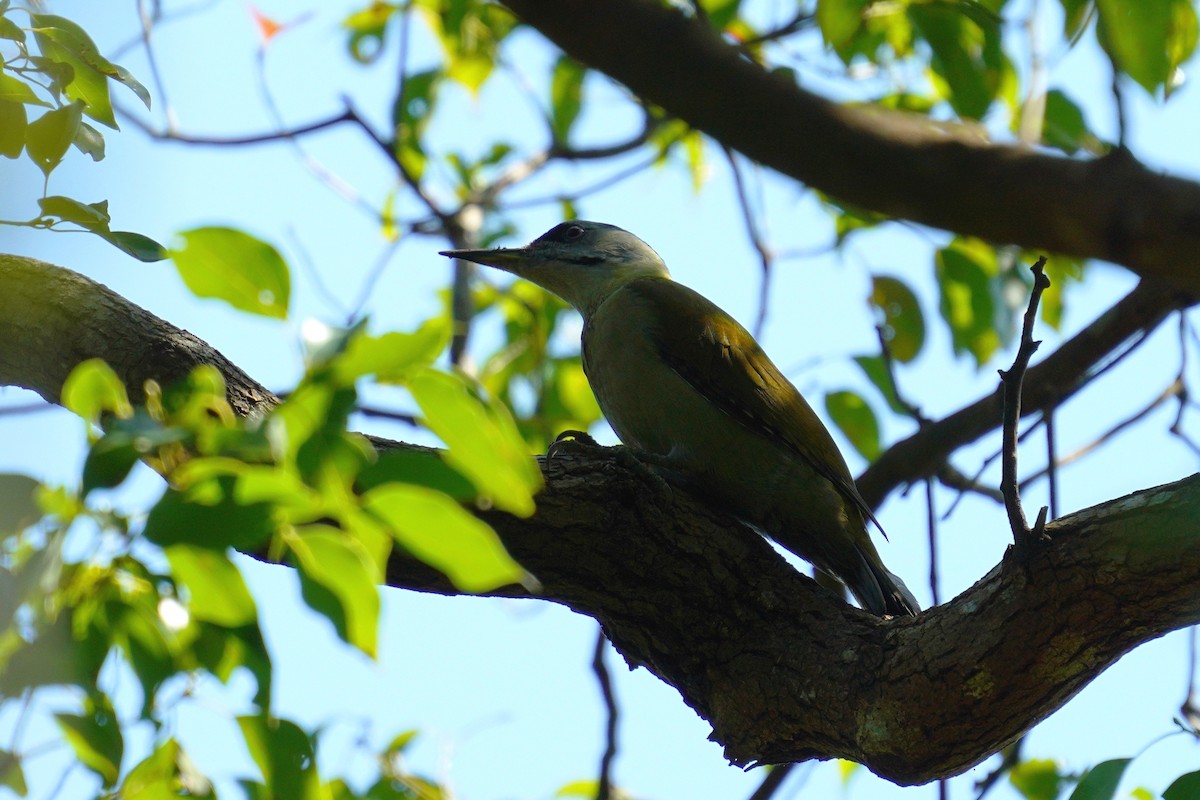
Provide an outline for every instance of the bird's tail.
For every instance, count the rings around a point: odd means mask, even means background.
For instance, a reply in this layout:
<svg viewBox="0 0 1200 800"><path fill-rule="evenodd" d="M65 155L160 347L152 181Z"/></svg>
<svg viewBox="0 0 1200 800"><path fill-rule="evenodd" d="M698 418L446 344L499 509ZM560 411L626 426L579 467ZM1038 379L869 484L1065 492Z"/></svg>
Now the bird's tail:
<svg viewBox="0 0 1200 800"><path fill-rule="evenodd" d="M921 609L914 596L899 577L888 571L877 557L873 559L860 551L861 565L854 583L848 583L848 587L865 609L879 616L887 615L896 616L916 616Z"/></svg>

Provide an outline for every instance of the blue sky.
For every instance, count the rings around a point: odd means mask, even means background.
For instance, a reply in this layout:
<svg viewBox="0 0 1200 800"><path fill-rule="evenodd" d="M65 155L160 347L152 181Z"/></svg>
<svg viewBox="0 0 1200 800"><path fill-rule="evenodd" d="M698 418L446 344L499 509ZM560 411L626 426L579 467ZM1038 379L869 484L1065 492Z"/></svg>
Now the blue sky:
<svg viewBox="0 0 1200 800"><path fill-rule="evenodd" d="M449 783L466 800L548 797L569 781L594 777L602 745L603 715L589 665L596 623L548 603L429 597L387 589L377 663L339 645L327 622L305 611L289 570L240 562L258 601L277 670L276 709L303 725L326 728L323 770L361 777L373 766L353 749L359 735L380 746L403 729L421 729L409 767ZM176 231L207 224L239 225L281 247L293 265L293 312L286 323L252 318L188 294L169 263L138 264L96 238L0 228L0 248L75 268L208 341L269 387L285 388L300 375L299 325L309 316L335 322L342 312L316 289L308 262L348 307L387 246L373 220L308 174L287 145L226 149L150 143L131 126L108 136L108 158L97 165L74 153L52 179L51 190L87 201L109 199L115 224L169 242ZM780 262L775 273L763 346L818 407L822 392L847 387L870 391L847 357L876 349L865 297L871 273L899 275L914 284L930 321L938 312L930 253L945 235L911 228L865 234L840 254ZM710 145L711 176L698 194L680 166L650 170L581 204L581 214L635 231L664 257L674 274L750 325L757 312L759 270L745 239L726 165ZM1133 652L1032 733L1025 752L1079 769L1107 758L1132 755L1169 729L1185 690L1186 634L1176 633ZM629 672L610 650L622 716L616 781L638 798L746 797L763 776L727 766L705 723L645 669ZM270 129L254 76L255 34L244 4L222 0L157 32L156 47L179 129L196 134L243 134ZM366 70L345 57L338 21L357 3L277 1L259 6L276 19L310 18L272 43L265 73L286 122L295 125L338 112L343 92L382 127L394 88L394 51ZM1195 456L1165 434L1174 410L1165 407L1095 457L1061 472L1062 508L1068 511L1191 474ZM1129 363L1073 401L1058 418L1061 451L1068 451L1154 398L1177 369L1176 330L1169 324ZM446 242L411 236L397 246L368 304L375 330L406 330L438 311L451 265L435 254ZM173 712L177 734L200 767L227 788L232 777L254 773L228 720L251 696L250 681L237 679L228 689L207 680ZM531 148L542 142L519 82L497 77L477 97L448 89L432 136L463 150L484 151L498 133ZM0 469L73 482L83 453L82 423L62 411L0 418ZM1194 141L1200 119L1196 90L1187 84L1164 108L1130 87L1132 149L1156 168L1195 179L1200 167ZM1002 511L985 501L968 497L941 530L942 597L969 587L999 559L1009 538ZM992 390L996 374L950 358L948 337L934 320L925 356L899 376L907 393L935 418ZM831 240L830 225L800 187L757 173L755 181L773 243L781 249L819 246ZM342 128L306 139L304 148L377 207L391 188L391 172L359 132ZM924 510L919 492L890 498L880 514L892 542L880 544L884 559L928 603ZM1112 136L1106 72L1092 46L1051 55L1050 86L1068 85L1102 135ZM835 765L804 766L778 797L935 798L934 787L899 789L860 771L843 790ZM133 6L70 0L51 7L88 29L107 53L138 31ZM1071 295L1063 334L1073 334L1135 282L1121 269L1098 265ZM616 89L597 76L587 86L596 102L581 123L586 140L617 140L635 124ZM1128 783L1159 790L1196 761L1195 744L1176 736L1137 761ZM29 217L41 178L29 163L0 162L0 219ZM522 32L509 53L536 90L554 53L531 32ZM557 169L517 195L532 197L593 182L602 173L581 165ZM46 797L70 756L62 747L28 763L33 797ZM558 207L551 205L513 215L526 241L558 221ZM161 489L145 475L135 489L112 500L138 508ZM429 441L409 428L362 420L362 429L396 438ZM997 447L992 441L965 449L954 461L969 471ZM473 351L481 357L497 341L494 321L482 320ZM972 782L988 772L987 762L953 784L951 797L973 797ZM79 770L65 783L63 797L84 797L94 784ZM155 91L143 56L136 49L119 59ZM54 730L42 719L26 734L29 743L51 740ZM0 406L25 404L31 397L4 389ZM13 713L0 708L0 744L10 734ZM403 406L404 396L380 389L374 400ZM1025 495L1030 508L1045 501L1041 485ZM417 39L413 59L429 58L429 41ZM1027 447L1023 464L1031 468L1045 456ZM1043 3L1048 32L1056 23L1050 3ZM888 440L910 432L889 422ZM1061 338L1046 330L1044 354ZM853 470L863 467L842 443ZM938 491L943 510L953 495ZM1005 786L992 797L1016 796Z"/></svg>

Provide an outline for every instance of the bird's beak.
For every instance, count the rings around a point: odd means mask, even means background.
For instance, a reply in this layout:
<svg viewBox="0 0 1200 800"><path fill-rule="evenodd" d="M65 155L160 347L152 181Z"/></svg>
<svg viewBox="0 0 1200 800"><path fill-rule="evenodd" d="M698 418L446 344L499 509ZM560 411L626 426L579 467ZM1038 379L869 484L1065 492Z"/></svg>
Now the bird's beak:
<svg viewBox="0 0 1200 800"><path fill-rule="evenodd" d="M529 259L527 248L497 248L495 249L466 249L439 251L440 255L493 267L515 274L520 274L520 265L528 263Z"/></svg>

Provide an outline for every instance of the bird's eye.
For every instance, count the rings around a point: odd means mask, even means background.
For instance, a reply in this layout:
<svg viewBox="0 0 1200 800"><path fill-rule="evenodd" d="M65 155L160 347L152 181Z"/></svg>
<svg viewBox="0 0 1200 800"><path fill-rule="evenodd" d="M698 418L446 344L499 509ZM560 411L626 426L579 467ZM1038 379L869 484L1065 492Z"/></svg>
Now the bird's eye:
<svg viewBox="0 0 1200 800"><path fill-rule="evenodd" d="M585 232L583 228L574 224L573 226L568 227L564 233L565 240L570 241L575 240L583 236Z"/></svg>

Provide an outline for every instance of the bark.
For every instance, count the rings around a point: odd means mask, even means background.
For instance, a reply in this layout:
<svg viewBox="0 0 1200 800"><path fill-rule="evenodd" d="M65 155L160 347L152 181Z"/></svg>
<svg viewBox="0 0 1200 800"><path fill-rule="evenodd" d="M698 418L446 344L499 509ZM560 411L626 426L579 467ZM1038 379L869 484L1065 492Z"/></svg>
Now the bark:
<svg viewBox="0 0 1200 800"><path fill-rule="evenodd" d="M597 619L631 665L645 666L680 692L681 698L708 721L731 761L743 765L841 757L859 761L890 781L910 785L960 773L1006 745L1057 708L1134 646L1200 620L1200 477L1145 491L1063 518L1047 528L1051 541L1018 564L1008 555L970 590L914 619L882 620L855 609L795 570L756 534L682 491L669 488L611 448L575 449L542 464L548 481L533 519L522 520L497 512L481 512L516 558L541 580L541 597ZM26 386L54 402L70 366L86 357L105 357L131 388L152 378L166 384L201 363L213 364L227 376L230 399L242 413L269 410L273 396L200 340L75 273L29 259L0 255L0 384ZM388 565L389 586L448 594L455 591L444 577L401 553ZM1032 390L1051 373L1028 375ZM412 446L375 440L380 448ZM496 594L522 594L519 586Z"/></svg>
<svg viewBox="0 0 1200 800"><path fill-rule="evenodd" d="M750 158L846 202L896 217L988 240L1121 263L1142 276L1161 278L1197 294L1200 282L1200 184L1149 171L1124 150L1094 161L1052 156L1026 147L991 143L977 127L939 124L923 116L864 106L840 106L803 90L785 76L764 71L706 26L687 17L676 6L652 0L503 0L504 4L574 58L626 85L637 98L657 106Z"/></svg>

